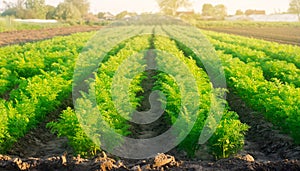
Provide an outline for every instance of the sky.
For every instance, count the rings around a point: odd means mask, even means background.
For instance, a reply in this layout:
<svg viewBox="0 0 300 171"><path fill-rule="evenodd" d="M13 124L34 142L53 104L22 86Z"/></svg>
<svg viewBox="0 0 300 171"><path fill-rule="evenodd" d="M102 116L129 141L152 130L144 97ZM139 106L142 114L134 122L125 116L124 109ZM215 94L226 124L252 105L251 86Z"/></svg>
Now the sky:
<svg viewBox="0 0 300 171"><path fill-rule="evenodd" d="M227 8L228 14L234 14L237 9L240 9L244 11L248 9L266 10L267 14L273 13L277 11L283 12L288 10L290 0L189 0L193 2L193 7L196 12L201 12L203 3L210 3L214 5L219 4L224 4ZM89 0L90 4L90 11L94 13L103 12L110 12L116 14L122 11L126 10L130 12L135 12L139 13L146 12L156 12L160 10L155 0ZM56 5L64 0L46 0L46 4L57 6ZM3 8L3 0L0 0L0 8ZM6 1L14 2L17 0L7 0Z"/></svg>

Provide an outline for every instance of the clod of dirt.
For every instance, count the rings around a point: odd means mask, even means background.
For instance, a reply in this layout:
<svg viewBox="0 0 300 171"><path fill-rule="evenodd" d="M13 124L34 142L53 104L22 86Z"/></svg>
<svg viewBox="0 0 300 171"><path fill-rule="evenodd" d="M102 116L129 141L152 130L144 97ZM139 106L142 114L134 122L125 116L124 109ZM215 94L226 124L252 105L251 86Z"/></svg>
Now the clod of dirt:
<svg viewBox="0 0 300 171"><path fill-rule="evenodd" d="M61 158L62 165L65 165L66 167L67 163L66 154L64 155L62 155Z"/></svg>
<svg viewBox="0 0 300 171"><path fill-rule="evenodd" d="M29 163L25 162L24 162L19 158L15 158L13 161L13 162L18 169L21 170L26 170L30 168L31 166Z"/></svg>
<svg viewBox="0 0 300 171"><path fill-rule="evenodd" d="M168 168L176 166L177 168L180 165L179 162L176 161L174 156L168 155L161 153L159 153L154 159L154 161L153 168L157 168L166 167Z"/></svg>
<svg viewBox="0 0 300 171"><path fill-rule="evenodd" d="M253 162L256 160L250 155L248 154L243 156L242 155L241 159L249 162Z"/></svg>
<svg viewBox="0 0 300 171"><path fill-rule="evenodd" d="M141 167L139 165L137 166L133 166L135 167L131 168L131 170L136 171L142 171Z"/></svg>
<svg viewBox="0 0 300 171"><path fill-rule="evenodd" d="M100 162L100 167L101 171L105 171L119 168L123 165L122 164L119 166L118 167L115 163L117 162L113 159L108 157L107 156L105 152L101 153L103 154L103 157L100 157L95 160L95 162Z"/></svg>

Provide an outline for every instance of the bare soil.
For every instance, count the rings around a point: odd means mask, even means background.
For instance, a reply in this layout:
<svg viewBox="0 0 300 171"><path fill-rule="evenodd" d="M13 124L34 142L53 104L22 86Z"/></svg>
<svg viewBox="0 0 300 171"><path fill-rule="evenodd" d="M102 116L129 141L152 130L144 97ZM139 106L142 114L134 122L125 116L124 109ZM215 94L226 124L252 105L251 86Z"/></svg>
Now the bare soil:
<svg viewBox="0 0 300 171"><path fill-rule="evenodd" d="M269 41L272 41L280 43L289 44L300 46L300 29L295 27L269 27L255 28L251 27L235 28L226 28L228 27L220 28L215 27L213 28L204 28L202 29L208 30L226 33L233 34L250 37L262 39Z"/></svg>
<svg viewBox="0 0 300 171"><path fill-rule="evenodd" d="M4 32L0 33L0 46L4 46L8 45L24 43L29 42L37 41L47 39L49 39L55 36L60 36L69 35L73 33L82 32L92 31L101 29L103 27L101 26L74 26L72 27L52 28L47 29L35 30L26 30L16 31Z"/></svg>

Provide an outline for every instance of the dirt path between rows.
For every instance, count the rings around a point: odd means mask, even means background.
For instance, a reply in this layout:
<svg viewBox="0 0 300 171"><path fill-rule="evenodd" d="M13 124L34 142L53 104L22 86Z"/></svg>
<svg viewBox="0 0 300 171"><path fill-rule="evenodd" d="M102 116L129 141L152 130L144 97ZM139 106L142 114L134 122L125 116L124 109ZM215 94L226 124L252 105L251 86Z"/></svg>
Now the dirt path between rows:
<svg viewBox="0 0 300 171"><path fill-rule="evenodd" d="M102 28L102 26L73 26L71 27L53 28L37 30L26 30L18 31L4 32L0 33L0 46L3 46L17 44L42 40L49 39L55 36L61 36L68 35L79 32L85 32L98 30Z"/></svg>
<svg viewBox="0 0 300 171"><path fill-rule="evenodd" d="M243 36L250 37L267 40L268 41L272 41L280 43L289 44L300 46L300 29L295 27L296 28L290 27L286 27L278 28L280 27L260 28L248 28L244 27L246 28L201 28L201 29L213 31L239 35Z"/></svg>

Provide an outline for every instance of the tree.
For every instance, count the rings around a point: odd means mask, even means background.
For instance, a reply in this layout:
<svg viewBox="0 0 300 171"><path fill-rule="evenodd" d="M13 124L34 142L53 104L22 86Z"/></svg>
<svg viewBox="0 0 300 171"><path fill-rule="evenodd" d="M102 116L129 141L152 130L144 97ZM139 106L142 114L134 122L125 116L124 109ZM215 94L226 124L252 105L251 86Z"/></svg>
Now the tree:
<svg viewBox="0 0 300 171"><path fill-rule="evenodd" d="M55 17L55 13L56 7L50 5L46 5L46 12L47 10L46 15L46 19L54 19Z"/></svg>
<svg viewBox="0 0 300 171"><path fill-rule="evenodd" d="M215 6L214 11L214 17L219 20L224 20L225 16L227 16L227 10L225 6L226 5L221 4L219 4Z"/></svg>
<svg viewBox="0 0 300 171"><path fill-rule="evenodd" d="M4 6L4 10L10 9L15 7L15 4L11 2L8 2L4 0L3 2Z"/></svg>
<svg viewBox="0 0 300 171"><path fill-rule="evenodd" d="M5 16L14 16L18 18L24 18L25 12L25 0L18 0L14 3L5 1L3 2L5 6L5 11L0 15Z"/></svg>
<svg viewBox="0 0 300 171"><path fill-rule="evenodd" d="M244 12L243 11L239 9L239 10L236 11L235 15L244 15Z"/></svg>
<svg viewBox="0 0 300 171"><path fill-rule="evenodd" d="M16 5L16 17L19 18L24 18L26 12L25 9L25 4L26 0L17 0Z"/></svg>
<svg viewBox="0 0 300 171"><path fill-rule="evenodd" d="M1 16L16 16L17 12L17 9L15 4L11 2L3 1L4 6L4 10L2 14L1 12Z"/></svg>
<svg viewBox="0 0 300 171"><path fill-rule="evenodd" d="M13 8L10 8L3 11L5 12L1 13L1 16L16 16L17 14L17 10L14 6Z"/></svg>
<svg viewBox="0 0 300 171"><path fill-rule="evenodd" d="M116 19L122 19L126 16L130 16L131 17L139 15L135 12L122 11L121 13L120 11L120 13L116 15Z"/></svg>
<svg viewBox="0 0 300 171"><path fill-rule="evenodd" d="M299 22L300 20L300 0L290 0L290 2L289 7L290 5L288 12L290 13L297 14Z"/></svg>
<svg viewBox="0 0 300 171"><path fill-rule="evenodd" d="M90 6L90 2L89 4L88 0L66 0L63 2L68 3L72 4L75 7L77 8L81 15L81 17L86 16L84 15L88 14L88 13Z"/></svg>
<svg viewBox="0 0 300 171"><path fill-rule="evenodd" d="M15 4L16 8L20 9L24 9L26 0L17 0L16 5Z"/></svg>
<svg viewBox="0 0 300 171"><path fill-rule="evenodd" d="M45 4L45 0L17 0L16 3L9 3L5 2L6 6L6 9L2 15L13 15L18 18L24 19L33 18L45 19L46 17L47 9Z"/></svg>
<svg viewBox="0 0 300 171"><path fill-rule="evenodd" d="M202 15L205 16L213 16L214 14L214 6L211 4L203 4L202 9Z"/></svg>
<svg viewBox="0 0 300 171"><path fill-rule="evenodd" d="M27 17L24 18L32 18L45 19L46 17L47 10L45 2L45 0L26 0L25 5L26 9Z"/></svg>
<svg viewBox="0 0 300 171"><path fill-rule="evenodd" d="M116 15L116 19L121 19L125 17L128 13L127 11L123 11L121 12Z"/></svg>
<svg viewBox="0 0 300 171"><path fill-rule="evenodd" d="M66 20L74 20L79 19L81 18L81 14L79 10L71 3L62 2L64 3L60 3L57 7L54 14L55 19Z"/></svg>
<svg viewBox="0 0 300 171"><path fill-rule="evenodd" d="M191 6L191 4L189 0L157 0L159 6L161 11L165 14L167 15L171 15L175 16L177 11L180 7L184 7L186 8Z"/></svg>
<svg viewBox="0 0 300 171"><path fill-rule="evenodd" d="M226 5L220 4L219 4L215 6L214 6L211 4L204 4L202 8L202 15L205 16L210 16L214 18L219 20L223 20L227 14L227 10L225 6Z"/></svg>
<svg viewBox="0 0 300 171"><path fill-rule="evenodd" d="M105 14L105 12L99 12L97 15L98 18L103 18Z"/></svg>

